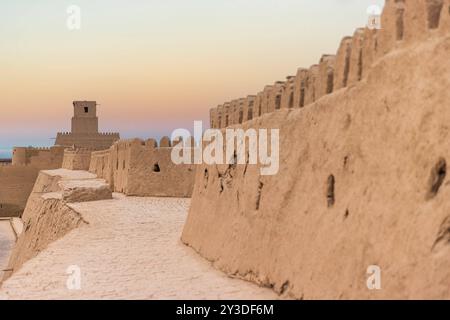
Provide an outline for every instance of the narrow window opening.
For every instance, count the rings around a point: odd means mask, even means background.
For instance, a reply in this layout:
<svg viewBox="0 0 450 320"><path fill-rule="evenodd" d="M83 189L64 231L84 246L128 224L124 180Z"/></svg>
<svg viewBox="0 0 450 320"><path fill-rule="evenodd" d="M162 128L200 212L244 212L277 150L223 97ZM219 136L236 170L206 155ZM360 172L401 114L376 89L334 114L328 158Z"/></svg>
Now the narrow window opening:
<svg viewBox="0 0 450 320"><path fill-rule="evenodd" d="M304 107L305 97L305 91L304 84L302 84L302 87L300 91L300 99L299 106L300 108Z"/></svg>
<svg viewBox="0 0 450 320"><path fill-rule="evenodd" d="M335 205L335 177L332 175L331 174L328 178L327 183L327 200L328 206L329 208Z"/></svg>
<svg viewBox="0 0 450 320"><path fill-rule="evenodd" d="M289 98L289 102L288 106L289 108L293 108L294 106L294 92L291 92Z"/></svg>
<svg viewBox="0 0 450 320"><path fill-rule="evenodd" d="M89 108L88 107L84 107L84 112L87 113L89 112Z"/></svg>
<svg viewBox="0 0 450 320"><path fill-rule="evenodd" d="M358 80L359 82L362 78L363 68L363 54L362 50L359 51L358 64Z"/></svg>
<svg viewBox="0 0 450 320"><path fill-rule="evenodd" d="M398 8L396 12L396 40L398 41L403 40L404 34L404 8Z"/></svg>
<svg viewBox="0 0 450 320"><path fill-rule="evenodd" d="M252 120L253 118L253 111L254 110L250 109L248 111L248 120Z"/></svg>
<svg viewBox="0 0 450 320"><path fill-rule="evenodd" d="M348 78L350 69L351 48L352 47L348 46L346 52L344 69L343 86L344 87L346 87L348 82Z"/></svg>
<svg viewBox="0 0 450 320"><path fill-rule="evenodd" d="M440 17L443 6L443 1L441 0L427 0L428 20L428 28L431 29L435 29L439 27Z"/></svg>
<svg viewBox="0 0 450 320"><path fill-rule="evenodd" d="M153 168L153 172L159 172L157 173L161 172L160 167L158 163L157 163L155 164L154 164Z"/></svg>
<svg viewBox="0 0 450 320"><path fill-rule="evenodd" d="M327 79L327 83L326 94L329 94L333 92L334 78L334 74L333 70L329 70L328 72Z"/></svg>
<svg viewBox="0 0 450 320"><path fill-rule="evenodd" d="M276 98L276 102L275 109L277 109L277 110L281 108L281 95L277 95Z"/></svg>

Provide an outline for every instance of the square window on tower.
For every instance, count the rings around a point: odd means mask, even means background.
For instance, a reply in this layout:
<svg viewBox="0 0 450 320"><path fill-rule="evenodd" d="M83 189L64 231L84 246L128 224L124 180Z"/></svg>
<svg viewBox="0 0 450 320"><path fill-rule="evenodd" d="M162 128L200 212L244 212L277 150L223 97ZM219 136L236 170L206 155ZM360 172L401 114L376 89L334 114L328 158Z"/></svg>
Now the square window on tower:
<svg viewBox="0 0 450 320"><path fill-rule="evenodd" d="M89 108L88 107L84 107L84 112L87 113L89 112Z"/></svg>

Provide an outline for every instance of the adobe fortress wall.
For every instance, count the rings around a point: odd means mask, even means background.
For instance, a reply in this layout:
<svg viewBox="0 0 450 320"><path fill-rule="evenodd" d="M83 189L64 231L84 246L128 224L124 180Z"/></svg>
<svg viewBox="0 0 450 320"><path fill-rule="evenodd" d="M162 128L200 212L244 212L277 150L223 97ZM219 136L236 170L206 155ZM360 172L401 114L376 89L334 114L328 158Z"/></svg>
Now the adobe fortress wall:
<svg viewBox="0 0 450 320"><path fill-rule="evenodd" d="M90 165L90 172L94 173L99 177L103 178L108 181L114 191L134 196L190 197L192 195L195 173L195 165L189 165L183 164L177 165L173 163L171 159L172 147L173 144L168 137L163 137L158 145L155 139L150 139L146 141L137 139L129 140L121 140L115 143L109 150L94 152L92 154Z"/></svg>
<svg viewBox="0 0 450 320"><path fill-rule="evenodd" d="M450 181L446 171L450 158L450 58L450 1L390 1L386 3L382 18L382 31L358 29L353 36L343 39L335 57L326 56L316 65L308 69L299 69L294 80L288 79L289 84L294 86L294 107L283 101L277 111L277 96L290 95L285 84L269 86L256 95L252 118L242 124L232 122L231 109L223 106L211 111L211 122L217 127L280 129L280 170L276 176L261 176L258 165L201 165L197 167L196 181L189 213L181 240L226 273L267 286L288 297L308 299L322 298L345 299L450 298L450 214ZM367 268L372 265L381 267L381 290L368 290L367 285Z"/></svg>
<svg viewBox="0 0 450 320"><path fill-rule="evenodd" d="M64 151L63 147L56 146L49 148L15 147L13 151L12 165L0 167L0 216L20 216L24 210L28 198L32 190L37 177L40 170L47 169L53 169L60 168L62 163Z"/></svg>

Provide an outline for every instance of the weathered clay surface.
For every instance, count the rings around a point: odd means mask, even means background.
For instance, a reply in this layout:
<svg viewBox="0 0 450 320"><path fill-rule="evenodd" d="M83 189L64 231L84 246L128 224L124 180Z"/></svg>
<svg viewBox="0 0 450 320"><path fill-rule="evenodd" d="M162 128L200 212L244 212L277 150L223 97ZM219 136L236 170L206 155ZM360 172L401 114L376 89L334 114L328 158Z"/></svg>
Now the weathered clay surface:
<svg viewBox="0 0 450 320"><path fill-rule="evenodd" d="M396 49L377 61L372 67L366 78L348 88L337 91L302 109L281 110L245 123L242 128L280 128L280 172L274 176L260 176L257 166L202 166L197 168L196 183L189 215L181 239L226 273L260 283L296 298L336 298L450 298L450 247L449 242L450 183L446 173L446 162L450 161L450 76L450 37L432 37L410 47ZM369 291L366 285L367 269L371 265L379 265L382 271L382 290Z"/></svg>

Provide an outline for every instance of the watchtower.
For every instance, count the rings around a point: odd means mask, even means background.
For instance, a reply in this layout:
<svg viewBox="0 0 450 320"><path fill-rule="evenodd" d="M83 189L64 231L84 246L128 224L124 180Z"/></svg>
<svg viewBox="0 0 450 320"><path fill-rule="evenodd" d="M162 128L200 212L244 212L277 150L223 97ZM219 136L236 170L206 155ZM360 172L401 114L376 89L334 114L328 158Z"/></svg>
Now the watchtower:
<svg viewBox="0 0 450 320"><path fill-rule="evenodd" d="M72 120L71 133L93 133L98 134L98 118L96 112L96 107L97 105L95 101L73 101L74 113L74 117L73 115Z"/></svg>

